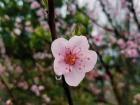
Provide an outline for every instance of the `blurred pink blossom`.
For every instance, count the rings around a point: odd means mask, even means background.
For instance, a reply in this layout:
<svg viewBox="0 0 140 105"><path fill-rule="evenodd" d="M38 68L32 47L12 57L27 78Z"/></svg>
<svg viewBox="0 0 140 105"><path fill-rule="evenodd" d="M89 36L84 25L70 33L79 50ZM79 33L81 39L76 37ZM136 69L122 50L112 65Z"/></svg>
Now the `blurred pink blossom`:
<svg viewBox="0 0 140 105"><path fill-rule="evenodd" d="M101 93L101 89L99 89L96 85L90 84L90 86L89 86L93 94L97 95Z"/></svg>
<svg viewBox="0 0 140 105"><path fill-rule="evenodd" d="M38 88L41 92L42 91L46 88L42 85L39 85Z"/></svg>
<svg viewBox="0 0 140 105"><path fill-rule="evenodd" d="M44 17L45 13L43 8L40 8L40 9L36 11L36 15L42 17Z"/></svg>
<svg viewBox="0 0 140 105"><path fill-rule="evenodd" d="M94 43L98 46L102 45L103 40L103 36L101 35L95 35L97 36L93 36Z"/></svg>
<svg viewBox="0 0 140 105"><path fill-rule="evenodd" d="M124 40L123 39L119 39L117 42L117 43L121 49L124 49L126 46L126 44Z"/></svg>
<svg viewBox="0 0 140 105"><path fill-rule="evenodd" d="M98 71L99 70L93 70L91 71L86 73L86 77L88 80L92 80L99 76L100 75Z"/></svg>
<svg viewBox="0 0 140 105"><path fill-rule="evenodd" d="M24 70L20 67L22 66L16 66L15 68L15 72L21 74L23 71Z"/></svg>
<svg viewBox="0 0 140 105"><path fill-rule="evenodd" d="M67 40L63 38L59 38L54 41L51 46L51 48L54 58L55 56L54 65L54 71L56 74L57 75L64 75L66 82L71 86L77 86L85 76L85 73L91 71L95 65L97 61L97 56L96 52L89 50L89 46L87 38L84 36L73 36L68 42Z"/></svg>
<svg viewBox="0 0 140 105"><path fill-rule="evenodd" d="M37 85L32 85L31 90L33 92L37 95L35 96L40 96L40 92Z"/></svg>
<svg viewBox="0 0 140 105"><path fill-rule="evenodd" d="M26 31L31 33L35 31L34 30L32 26L29 26L25 27L25 29Z"/></svg>
<svg viewBox="0 0 140 105"><path fill-rule="evenodd" d="M134 41L129 40L128 42L127 40L127 48L131 48L129 49L133 48L136 48L137 46Z"/></svg>
<svg viewBox="0 0 140 105"><path fill-rule="evenodd" d="M44 94L43 96L42 96L46 103L49 103L51 100L49 96L48 98L48 96Z"/></svg>
<svg viewBox="0 0 140 105"><path fill-rule="evenodd" d="M127 57L130 58L136 58L140 55L138 55L138 51L135 49L126 49L121 52Z"/></svg>
<svg viewBox="0 0 140 105"><path fill-rule="evenodd" d="M133 99L133 103L135 104L139 104L140 102L140 93L139 93L135 95Z"/></svg>
<svg viewBox="0 0 140 105"><path fill-rule="evenodd" d="M110 42L111 44L115 44L117 41L116 36L115 38L112 34L110 37L109 35Z"/></svg>
<svg viewBox="0 0 140 105"><path fill-rule="evenodd" d="M20 89L27 90L29 88L28 83L25 81L20 81L19 83L18 81L17 87L22 88Z"/></svg>
<svg viewBox="0 0 140 105"><path fill-rule="evenodd" d="M43 20L44 21L40 21L40 23L45 30L50 28L49 27L49 26L47 22Z"/></svg>
<svg viewBox="0 0 140 105"><path fill-rule="evenodd" d="M32 84L31 91L33 92L38 96L40 96L41 92L42 91L46 88L42 85L38 85L40 86L34 84L33 86Z"/></svg>
<svg viewBox="0 0 140 105"><path fill-rule="evenodd" d="M19 28L15 28L14 31L14 32L16 35L20 35L21 34L21 30Z"/></svg>
<svg viewBox="0 0 140 105"><path fill-rule="evenodd" d="M125 0L121 0L121 7L124 8L127 6L127 1Z"/></svg>
<svg viewBox="0 0 140 105"><path fill-rule="evenodd" d="M20 17L16 17L16 19L15 19L17 23L21 23L22 22L22 18Z"/></svg>
<svg viewBox="0 0 140 105"><path fill-rule="evenodd" d="M14 105L11 99L8 99L5 104L6 105Z"/></svg>
<svg viewBox="0 0 140 105"><path fill-rule="evenodd" d="M40 8L40 4L36 1L33 1L31 4L31 9L35 9Z"/></svg>

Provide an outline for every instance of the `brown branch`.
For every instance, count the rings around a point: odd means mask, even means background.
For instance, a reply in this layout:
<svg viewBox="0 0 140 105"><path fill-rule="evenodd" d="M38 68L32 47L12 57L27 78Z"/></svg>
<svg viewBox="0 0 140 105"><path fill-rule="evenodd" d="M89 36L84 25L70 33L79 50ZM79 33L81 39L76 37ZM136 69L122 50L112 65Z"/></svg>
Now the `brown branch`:
<svg viewBox="0 0 140 105"><path fill-rule="evenodd" d="M0 81L3 83L7 90L9 94L12 98L12 100L14 104L14 105L18 105L18 103L12 91L5 81L1 75L0 76Z"/></svg>
<svg viewBox="0 0 140 105"><path fill-rule="evenodd" d="M105 10L105 5L102 0L99 0L99 2L103 10L103 11L105 14L108 20L112 26L114 30L115 35L118 36L118 35L121 36L119 32L115 26L114 24L113 26L113 21L110 15L106 9Z"/></svg>
<svg viewBox="0 0 140 105"><path fill-rule="evenodd" d="M52 41L53 41L58 38L57 33L56 35L55 24L55 18L54 5L54 0L48 0L48 11L49 25L52 37ZM66 83L63 75L62 77L63 87L65 91L65 93L67 97L69 105L73 105L73 103L70 92L69 87Z"/></svg>
<svg viewBox="0 0 140 105"><path fill-rule="evenodd" d="M78 5L76 5L76 9L84 15L88 17L94 24L106 31L113 33L115 32L113 29L103 26L98 23L97 22L96 20L92 18L85 12L78 7Z"/></svg>
<svg viewBox="0 0 140 105"><path fill-rule="evenodd" d="M91 44L91 48L95 50L97 53L100 61L102 65L105 69L106 74L109 76L111 85L112 85L113 91L115 95L115 97L119 105L123 105L122 100L119 93L118 94L117 86L115 85L118 85L114 82L114 78L110 70L109 69L109 65L105 63L102 57L102 56L99 51L98 47L94 44L94 47L93 44Z"/></svg>
<svg viewBox="0 0 140 105"><path fill-rule="evenodd" d="M127 6L131 13L133 14L134 20L137 26L139 31L140 31L140 24L137 17L136 12L134 8L134 5L133 0L128 0L126 1L130 4Z"/></svg>

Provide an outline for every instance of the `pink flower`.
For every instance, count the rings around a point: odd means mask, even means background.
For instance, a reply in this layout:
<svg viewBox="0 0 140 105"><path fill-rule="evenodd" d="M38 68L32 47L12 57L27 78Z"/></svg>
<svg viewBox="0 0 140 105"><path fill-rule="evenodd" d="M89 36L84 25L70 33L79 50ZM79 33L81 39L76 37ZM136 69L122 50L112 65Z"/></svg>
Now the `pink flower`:
<svg viewBox="0 0 140 105"><path fill-rule="evenodd" d="M121 0L121 7L124 8L128 5L126 5L127 3L127 1L125 0Z"/></svg>
<svg viewBox="0 0 140 105"><path fill-rule="evenodd" d="M93 80L99 76L100 76L99 71L97 70L93 70L87 73L86 74L86 79L89 80Z"/></svg>
<svg viewBox="0 0 140 105"><path fill-rule="evenodd" d="M97 60L97 56L96 52L89 50L89 46L87 38L84 36L73 36L69 41L63 38L59 38L55 40L52 44L51 48L54 58L55 56L54 65L54 71L56 74L57 75L62 76L60 75L64 75L67 84L69 84L71 86L76 86L82 81L84 77L86 72L88 72L93 69L93 68L95 65Z"/></svg>
<svg viewBox="0 0 140 105"><path fill-rule="evenodd" d="M17 84L17 88L18 87L22 89L27 90L29 87L28 83L25 81L21 81Z"/></svg>
<svg viewBox="0 0 140 105"><path fill-rule="evenodd" d="M109 40L112 45L116 43L117 41L116 37L112 36L109 36Z"/></svg>
<svg viewBox="0 0 140 105"><path fill-rule="evenodd" d="M101 46L103 41L103 36L101 35L95 35L97 36L93 36L93 39L95 43L97 46Z"/></svg>
<svg viewBox="0 0 140 105"><path fill-rule="evenodd" d="M123 55L124 53L126 57L131 58L136 58L140 55L138 55L138 51L135 49L126 49L123 51Z"/></svg>
<svg viewBox="0 0 140 105"><path fill-rule="evenodd" d="M31 9L35 9L40 8L40 4L36 1L33 1L31 4Z"/></svg>
<svg viewBox="0 0 140 105"><path fill-rule="evenodd" d="M38 86L36 85L32 85L31 90L33 92L38 96L40 96L40 92Z"/></svg>
<svg viewBox="0 0 140 105"><path fill-rule="evenodd" d="M127 40L127 47L130 48L136 48L137 47L136 43L132 42L134 41L129 40L128 42Z"/></svg>
<svg viewBox="0 0 140 105"><path fill-rule="evenodd" d="M134 58L138 57L138 53L136 49L132 49L128 51L128 56L132 58Z"/></svg>
<svg viewBox="0 0 140 105"><path fill-rule="evenodd" d="M117 43L121 49L124 49L126 46L126 44L124 40L123 39L119 39Z"/></svg>
<svg viewBox="0 0 140 105"><path fill-rule="evenodd" d="M21 34L21 30L19 28L15 28L14 31L14 32L16 35L20 35Z"/></svg>
<svg viewBox="0 0 140 105"><path fill-rule="evenodd" d="M36 15L40 17L44 17L45 13L44 9L42 8L36 11Z"/></svg>

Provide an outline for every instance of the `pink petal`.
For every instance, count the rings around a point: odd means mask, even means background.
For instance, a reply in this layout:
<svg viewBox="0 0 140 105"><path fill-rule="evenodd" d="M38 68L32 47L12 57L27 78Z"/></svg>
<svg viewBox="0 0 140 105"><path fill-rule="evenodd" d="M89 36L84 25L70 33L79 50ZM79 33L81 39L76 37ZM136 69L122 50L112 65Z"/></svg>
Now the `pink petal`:
<svg viewBox="0 0 140 105"><path fill-rule="evenodd" d="M84 72L88 72L93 69L97 61L97 55L95 51L89 50L80 54L79 52L79 58L75 65L74 64L74 68L78 68L76 69L80 70Z"/></svg>
<svg viewBox="0 0 140 105"><path fill-rule="evenodd" d="M65 48L68 42L66 39L62 38L57 38L59 39L54 40L51 46L52 53L55 58L60 58L61 54L63 56L65 52Z"/></svg>
<svg viewBox="0 0 140 105"><path fill-rule="evenodd" d="M54 62L54 71L56 75L62 75L69 72L69 69L71 69L69 65L68 65L62 60L55 59Z"/></svg>
<svg viewBox="0 0 140 105"><path fill-rule="evenodd" d="M76 47L76 50L80 51L78 50L82 51L80 50L88 50L89 46L87 38L84 36L76 36L72 37L69 41L69 44L71 48L75 50Z"/></svg>
<svg viewBox="0 0 140 105"><path fill-rule="evenodd" d="M72 72L70 72L66 74L64 74L65 80L68 85L73 86L78 86L85 76L85 73L79 70L74 70L73 68Z"/></svg>
<svg viewBox="0 0 140 105"><path fill-rule="evenodd" d="M95 51L89 50L87 53L85 58L83 59L86 61L82 62L85 64L85 72L87 72L91 71L94 67L97 61L97 53Z"/></svg>

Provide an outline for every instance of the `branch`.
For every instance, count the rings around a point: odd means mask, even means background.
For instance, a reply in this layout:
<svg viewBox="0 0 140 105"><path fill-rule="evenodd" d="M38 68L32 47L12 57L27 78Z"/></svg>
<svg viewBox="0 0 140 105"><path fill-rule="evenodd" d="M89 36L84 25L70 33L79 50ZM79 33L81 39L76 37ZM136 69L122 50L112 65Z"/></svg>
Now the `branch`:
<svg viewBox="0 0 140 105"><path fill-rule="evenodd" d="M136 12L134 8L134 5L133 0L127 0L130 5L127 6L130 11L133 15L134 16L134 20L137 26L139 31L140 31L140 25L137 17Z"/></svg>
<svg viewBox="0 0 140 105"><path fill-rule="evenodd" d="M103 26L98 23L97 22L96 20L92 18L85 12L78 7L78 5L76 5L77 10L86 16L96 25L106 31L113 33L115 32L113 29L106 27Z"/></svg>
<svg viewBox="0 0 140 105"><path fill-rule="evenodd" d="M115 95L115 97L119 105L123 105L122 100L118 92L117 88L116 84L117 85L114 81L114 79L112 74L109 69L109 65L106 64L103 59L102 56L99 51L97 46L94 44L94 47L93 44L91 44L91 47L93 50L94 48L97 53L100 61L102 65L105 69L106 74L109 76L112 87Z"/></svg>
<svg viewBox="0 0 140 105"><path fill-rule="evenodd" d="M55 25L55 18L54 5L54 0L48 0L48 11L49 25L52 37L52 41L53 41L58 38L56 34ZM66 83L63 75L62 77L63 87L65 91L65 93L67 97L69 105L73 105L73 103L70 92L69 87Z"/></svg>
<svg viewBox="0 0 140 105"><path fill-rule="evenodd" d="M1 75L0 77L0 81L3 83L7 90L9 94L12 98L14 105L18 105L18 102L17 102L15 97L12 91L5 81Z"/></svg>
<svg viewBox="0 0 140 105"><path fill-rule="evenodd" d="M113 24L113 21L110 15L105 8L105 5L102 0L99 0L99 2L103 10L103 11L105 14L108 20L112 26L114 30L116 36L119 36L117 35L121 36L117 29Z"/></svg>

